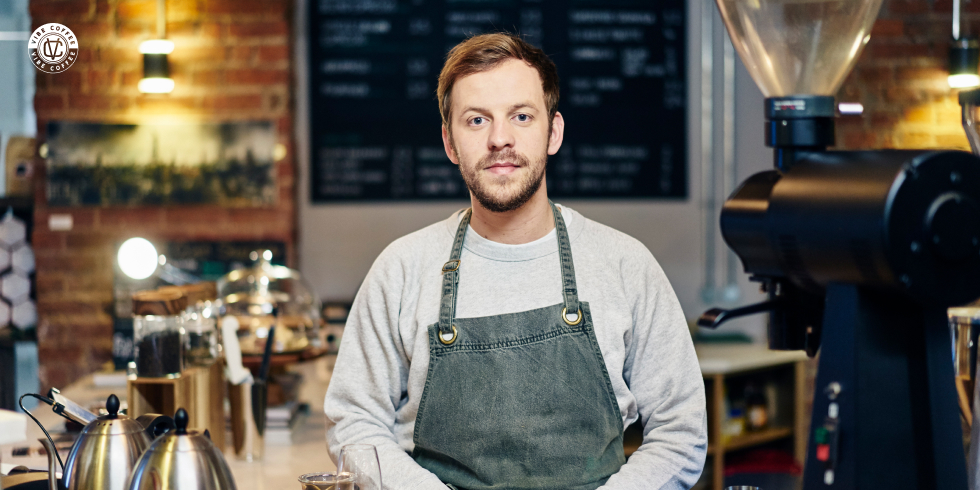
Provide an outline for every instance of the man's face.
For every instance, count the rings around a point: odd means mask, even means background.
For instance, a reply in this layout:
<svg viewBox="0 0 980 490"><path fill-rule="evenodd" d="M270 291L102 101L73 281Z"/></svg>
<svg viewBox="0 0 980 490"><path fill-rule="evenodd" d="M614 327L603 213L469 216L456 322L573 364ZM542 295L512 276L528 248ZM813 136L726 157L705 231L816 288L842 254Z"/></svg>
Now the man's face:
<svg viewBox="0 0 980 490"><path fill-rule="evenodd" d="M547 157L556 153L561 145L563 133L563 121L560 114L556 114L550 132L548 116L541 79L536 70L523 61L511 59L488 71L469 75L458 80L452 89L451 140L447 128L443 127L443 140L447 155L459 167L465 182L471 193L482 206L493 212L505 212L519 208L538 192L545 192L544 179Z"/></svg>

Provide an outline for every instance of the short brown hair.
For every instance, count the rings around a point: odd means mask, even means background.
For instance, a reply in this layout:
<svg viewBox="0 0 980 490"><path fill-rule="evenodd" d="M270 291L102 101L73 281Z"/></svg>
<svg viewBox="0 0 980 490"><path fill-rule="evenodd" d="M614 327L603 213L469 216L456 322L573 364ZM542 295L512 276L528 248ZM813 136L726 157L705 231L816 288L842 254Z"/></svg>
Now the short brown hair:
<svg viewBox="0 0 980 490"><path fill-rule="evenodd" d="M545 101L549 115L549 128L557 111L559 96L559 80L555 64L542 50L531 45L515 35L507 33L492 33L470 37L450 50L438 81L437 96L443 124L451 134L451 94L453 86L458 79L473 74L491 70L508 59L515 59L524 61L537 70L542 82Z"/></svg>

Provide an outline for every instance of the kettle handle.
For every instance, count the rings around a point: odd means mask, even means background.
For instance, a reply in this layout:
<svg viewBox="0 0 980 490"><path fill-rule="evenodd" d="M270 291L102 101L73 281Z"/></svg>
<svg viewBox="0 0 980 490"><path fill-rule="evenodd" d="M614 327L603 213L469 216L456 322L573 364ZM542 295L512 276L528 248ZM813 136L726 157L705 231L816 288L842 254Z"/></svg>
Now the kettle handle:
<svg viewBox="0 0 980 490"><path fill-rule="evenodd" d="M149 413L137 417L136 421L142 426L150 441L176 428L174 420L169 416L158 414Z"/></svg>
<svg viewBox="0 0 980 490"><path fill-rule="evenodd" d="M57 454L57 450L53 443L48 438L42 438L38 440L41 442L47 453L48 465L48 478L49 490L64 490L64 489L57 477L57 468L55 456ZM63 479L68 477L67 475L63 475Z"/></svg>

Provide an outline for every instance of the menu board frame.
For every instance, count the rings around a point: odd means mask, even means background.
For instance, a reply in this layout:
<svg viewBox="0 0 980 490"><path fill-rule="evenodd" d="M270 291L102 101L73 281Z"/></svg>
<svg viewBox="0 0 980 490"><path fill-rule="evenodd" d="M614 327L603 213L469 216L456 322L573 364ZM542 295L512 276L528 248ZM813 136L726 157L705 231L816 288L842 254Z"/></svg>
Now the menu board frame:
<svg viewBox="0 0 980 490"><path fill-rule="evenodd" d="M449 48L470 35L486 32L512 32L544 50L558 66L561 94L559 109L566 121L564 146L548 160L547 181L551 198L630 199L687 199L689 183L687 6L683 0L648 2L641 0L386 0L311 0L307 1L310 128L310 199L312 203L466 200L469 196L458 170L444 154L439 128L441 123L435 93L438 74Z"/></svg>

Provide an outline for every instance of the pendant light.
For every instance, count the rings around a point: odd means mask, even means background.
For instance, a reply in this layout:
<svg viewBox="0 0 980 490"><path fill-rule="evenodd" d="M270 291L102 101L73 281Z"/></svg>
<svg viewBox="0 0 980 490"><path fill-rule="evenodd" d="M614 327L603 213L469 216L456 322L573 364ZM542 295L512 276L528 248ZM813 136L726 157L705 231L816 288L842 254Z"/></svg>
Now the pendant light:
<svg viewBox="0 0 980 490"><path fill-rule="evenodd" d="M138 89L144 93L170 93L174 88L174 82L169 73L168 56L174 49L174 43L166 39L166 19L165 0L157 0L157 34L159 39L144 41L140 46L140 51L143 55L143 77L138 84Z"/></svg>
<svg viewBox="0 0 980 490"><path fill-rule="evenodd" d="M980 66L980 43L976 38L962 37L960 32L961 16L961 0L953 0L952 17L952 39L949 50L949 70L948 83L950 87L960 89L980 86L980 74L978 70Z"/></svg>

